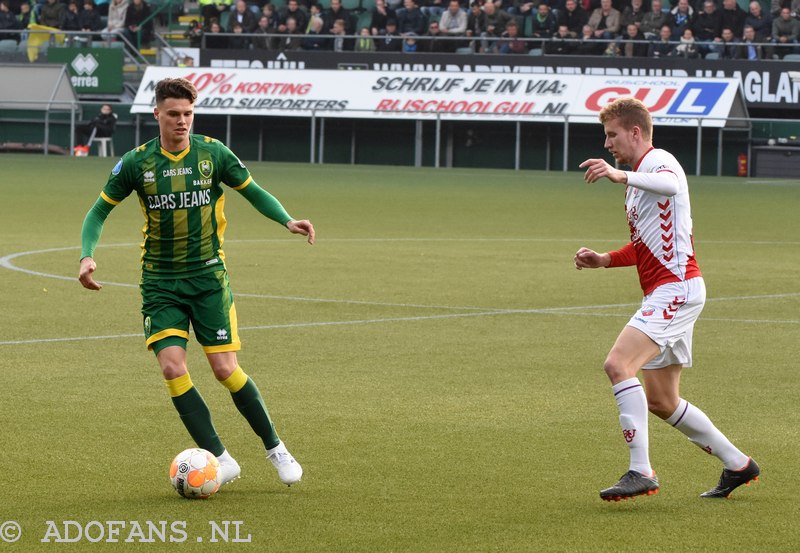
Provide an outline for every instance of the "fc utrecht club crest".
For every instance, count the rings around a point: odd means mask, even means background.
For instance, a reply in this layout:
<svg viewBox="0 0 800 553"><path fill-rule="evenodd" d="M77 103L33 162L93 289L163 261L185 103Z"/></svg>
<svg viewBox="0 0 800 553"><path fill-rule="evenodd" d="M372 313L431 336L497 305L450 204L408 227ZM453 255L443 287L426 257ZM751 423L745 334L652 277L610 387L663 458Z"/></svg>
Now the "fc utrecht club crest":
<svg viewBox="0 0 800 553"><path fill-rule="evenodd" d="M631 443L635 437L636 429L623 429L623 434L624 438L627 443Z"/></svg>
<svg viewBox="0 0 800 553"><path fill-rule="evenodd" d="M211 177L213 170L213 165L212 161L208 160L203 160L199 162L198 167L201 176L206 179Z"/></svg>
<svg viewBox="0 0 800 553"><path fill-rule="evenodd" d="M648 317L653 315L656 309L650 306L646 306L641 309L641 313L643 317Z"/></svg>

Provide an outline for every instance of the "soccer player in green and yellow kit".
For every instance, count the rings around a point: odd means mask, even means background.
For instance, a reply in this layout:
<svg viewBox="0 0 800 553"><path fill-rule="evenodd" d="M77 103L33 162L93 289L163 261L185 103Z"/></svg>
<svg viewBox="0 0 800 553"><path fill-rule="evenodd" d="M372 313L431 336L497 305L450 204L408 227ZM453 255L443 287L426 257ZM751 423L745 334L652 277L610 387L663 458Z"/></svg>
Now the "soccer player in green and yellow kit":
<svg viewBox="0 0 800 553"><path fill-rule="evenodd" d="M307 236L309 245L314 243L315 233L311 221L292 219L276 199L256 184L246 167L225 145L211 138L190 134L197 92L192 83L184 79L165 79L157 82L155 117L159 125L159 136L125 154L113 169L110 178L83 222L79 280L86 289L99 290L102 286L92 278L97 265L92 257L106 218L112 209L133 192L137 194L145 218L141 283L143 324L147 347L155 353L173 403L189 433L198 446L211 452L220 460L222 485L239 477L240 467L223 445L214 428L208 407L190 379L185 362L190 322L216 377L231 393L234 404L263 442L269 459L275 467L282 482L288 485L299 482L303 471L278 436L256 385L238 364L236 353L240 348L235 307L221 248L225 226L223 184L238 191L263 215L285 226L290 232Z"/></svg>

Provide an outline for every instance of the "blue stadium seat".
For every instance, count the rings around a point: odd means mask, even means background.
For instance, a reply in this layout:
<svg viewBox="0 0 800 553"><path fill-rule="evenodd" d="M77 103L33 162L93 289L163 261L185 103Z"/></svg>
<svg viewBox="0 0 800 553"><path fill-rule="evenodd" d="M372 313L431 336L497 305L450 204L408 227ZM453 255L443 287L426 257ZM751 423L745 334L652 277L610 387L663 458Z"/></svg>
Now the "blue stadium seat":
<svg viewBox="0 0 800 553"><path fill-rule="evenodd" d="M16 53L18 50L18 45L16 40L12 39L4 39L0 41L0 53Z"/></svg>

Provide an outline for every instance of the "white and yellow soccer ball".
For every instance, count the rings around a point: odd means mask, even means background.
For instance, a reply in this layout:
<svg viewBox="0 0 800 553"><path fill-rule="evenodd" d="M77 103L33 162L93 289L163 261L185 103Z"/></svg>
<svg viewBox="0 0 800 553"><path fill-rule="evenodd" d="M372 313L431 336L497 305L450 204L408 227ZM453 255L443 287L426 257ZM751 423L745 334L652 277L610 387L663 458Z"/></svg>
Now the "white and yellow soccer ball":
<svg viewBox="0 0 800 553"><path fill-rule="evenodd" d="M205 499L214 494L220 487L220 469L218 460L211 452L198 448L191 448L183 451L174 458L170 467L170 480L172 485L182 497L190 499Z"/></svg>

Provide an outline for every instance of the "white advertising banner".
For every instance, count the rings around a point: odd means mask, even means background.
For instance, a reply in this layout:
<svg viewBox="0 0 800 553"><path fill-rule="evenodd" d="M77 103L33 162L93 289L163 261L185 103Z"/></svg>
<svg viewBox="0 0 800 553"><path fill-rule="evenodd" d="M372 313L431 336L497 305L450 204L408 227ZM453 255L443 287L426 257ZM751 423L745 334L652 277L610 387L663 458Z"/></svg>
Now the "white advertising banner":
<svg viewBox="0 0 800 553"><path fill-rule="evenodd" d="M131 113L151 113L155 104L154 93L156 82L164 78L184 77L194 83L199 95L195 108L197 114L359 118L533 121L538 120L563 121L566 114L571 122L597 122L597 113L610 101L621 96L632 96L645 102L657 124L677 126L697 126L700 118L704 127L723 127L739 92L740 80L729 78L627 77L571 75L535 75L478 73L468 74L323 70L282 70L258 69L148 67L136 96Z"/></svg>

